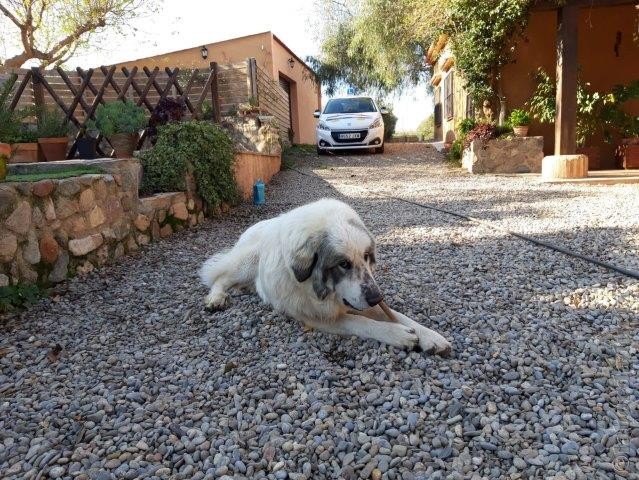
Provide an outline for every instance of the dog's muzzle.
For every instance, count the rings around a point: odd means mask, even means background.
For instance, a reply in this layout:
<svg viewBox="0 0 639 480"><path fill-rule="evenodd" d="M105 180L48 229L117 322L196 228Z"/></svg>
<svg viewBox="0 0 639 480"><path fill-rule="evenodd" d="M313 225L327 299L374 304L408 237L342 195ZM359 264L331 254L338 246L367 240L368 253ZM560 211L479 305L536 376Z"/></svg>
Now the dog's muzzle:
<svg viewBox="0 0 639 480"><path fill-rule="evenodd" d="M365 300L372 307L380 303L383 298L380 291L378 286L375 284L364 284L362 288Z"/></svg>

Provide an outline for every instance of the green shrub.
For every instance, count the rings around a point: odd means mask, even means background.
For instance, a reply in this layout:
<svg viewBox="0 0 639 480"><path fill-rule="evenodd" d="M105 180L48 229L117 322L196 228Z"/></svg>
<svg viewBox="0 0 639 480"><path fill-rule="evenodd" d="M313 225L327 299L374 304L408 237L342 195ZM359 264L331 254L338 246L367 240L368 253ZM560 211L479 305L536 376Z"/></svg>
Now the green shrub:
<svg viewBox="0 0 639 480"><path fill-rule="evenodd" d="M36 302L43 294L40 288L36 285L18 285L0 287L0 312L5 312L12 311L16 309L22 308Z"/></svg>
<svg viewBox="0 0 639 480"><path fill-rule="evenodd" d="M461 159L462 161L463 149L463 143L462 139L458 139L453 141L449 150L446 155L446 159L448 163L452 164L452 165L460 167L462 164Z"/></svg>
<svg viewBox="0 0 639 480"><path fill-rule="evenodd" d="M194 175L199 195L212 207L216 207L222 202L234 203L238 197L237 188L232 167L234 159L234 146L227 133L219 127L209 122L199 122L194 121L167 124L159 128L158 140L153 148L142 153L141 160L144 170L143 180L141 189L144 194L185 190L185 175L189 172Z"/></svg>
<svg viewBox="0 0 639 480"><path fill-rule="evenodd" d="M472 130L474 129L477 124L476 120L471 118L466 118L461 121L457 128L459 137L463 142L464 137Z"/></svg>
<svg viewBox="0 0 639 480"><path fill-rule="evenodd" d="M22 128L19 115L15 112L9 109L9 105L14 86L17 79L17 74L12 74L2 85L0 88L0 142L5 143L17 143L20 138Z"/></svg>
<svg viewBox="0 0 639 480"><path fill-rule="evenodd" d="M88 122L89 128L97 128L105 137L109 137L114 134L123 133L131 134L136 133L146 125L147 121L145 110L131 101L127 100L123 102L119 101L108 102L98 106L95 115L95 121Z"/></svg>
<svg viewBox="0 0 639 480"><path fill-rule="evenodd" d="M38 138L43 138L66 137L69 132L69 123L62 111L56 108L43 108L38 114L38 122L36 134Z"/></svg>
<svg viewBox="0 0 639 480"><path fill-rule="evenodd" d="M386 141L392 138L395 131L398 118L393 114L392 108L388 107L388 113L382 115L383 120L384 124L384 140Z"/></svg>
<svg viewBox="0 0 639 480"><path fill-rule="evenodd" d="M529 113L522 109L514 109L510 114L507 121L508 125L512 127L517 127L526 126L530 125L531 121L531 117Z"/></svg>

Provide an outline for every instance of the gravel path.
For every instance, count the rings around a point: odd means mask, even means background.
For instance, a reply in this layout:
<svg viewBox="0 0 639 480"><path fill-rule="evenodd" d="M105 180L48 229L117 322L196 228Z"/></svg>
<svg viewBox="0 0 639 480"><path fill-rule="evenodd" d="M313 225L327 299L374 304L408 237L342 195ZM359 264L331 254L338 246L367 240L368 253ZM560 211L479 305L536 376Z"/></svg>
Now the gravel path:
<svg viewBox="0 0 639 480"><path fill-rule="evenodd" d="M639 191L636 186L602 187L540 185L530 178L462 175L445 167L434 150L393 146L384 156L301 157L295 166L309 175L290 170L280 173L269 188L267 208L241 207L231 216L179 234L115 265L67 283L59 294L0 324L0 478L132 479L137 478L292 478L476 479L485 478L638 478L639 418L638 344L639 282L447 215L371 195L381 191L497 221L501 226L538 236L637 270ZM379 281L389 303L452 339L455 353L447 359L403 352L371 341L338 338L316 332L306 333L295 322L271 311L253 294L237 294L228 310L210 314L201 306L205 290L196 281L196 268L212 252L231 245L244 228L258 220L321 196L342 196L358 210L379 241ZM63 349L54 363L46 356L56 343Z"/></svg>

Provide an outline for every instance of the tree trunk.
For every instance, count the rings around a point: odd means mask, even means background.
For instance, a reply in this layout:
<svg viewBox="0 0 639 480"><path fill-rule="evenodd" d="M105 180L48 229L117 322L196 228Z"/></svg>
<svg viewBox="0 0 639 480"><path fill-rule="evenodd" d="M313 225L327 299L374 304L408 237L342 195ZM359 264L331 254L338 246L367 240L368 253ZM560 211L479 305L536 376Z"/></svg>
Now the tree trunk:
<svg viewBox="0 0 639 480"><path fill-rule="evenodd" d="M3 66L6 68L19 68L31 58L26 52L20 54L10 58L6 59Z"/></svg>

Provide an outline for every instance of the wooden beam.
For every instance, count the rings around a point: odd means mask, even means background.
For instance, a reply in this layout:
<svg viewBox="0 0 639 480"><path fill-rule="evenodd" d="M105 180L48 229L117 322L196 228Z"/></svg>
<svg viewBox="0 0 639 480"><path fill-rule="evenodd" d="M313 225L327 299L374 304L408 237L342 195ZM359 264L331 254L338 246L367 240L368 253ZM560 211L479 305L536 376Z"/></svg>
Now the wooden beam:
<svg viewBox="0 0 639 480"><path fill-rule="evenodd" d="M630 5L636 5L638 0L567 0L564 4L564 6L573 6L589 8L597 8ZM556 0L540 0L534 4L531 10L534 11L555 10L559 8Z"/></svg>
<svg viewBox="0 0 639 480"><path fill-rule="evenodd" d="M555 131L555 155L575 154L576 150L576 125L577 103L577 78L578 60L577 55L579 7L571 5L558 9L557 18L558 22L557 41L557 66L556 77L557 81Z"/></svg>

